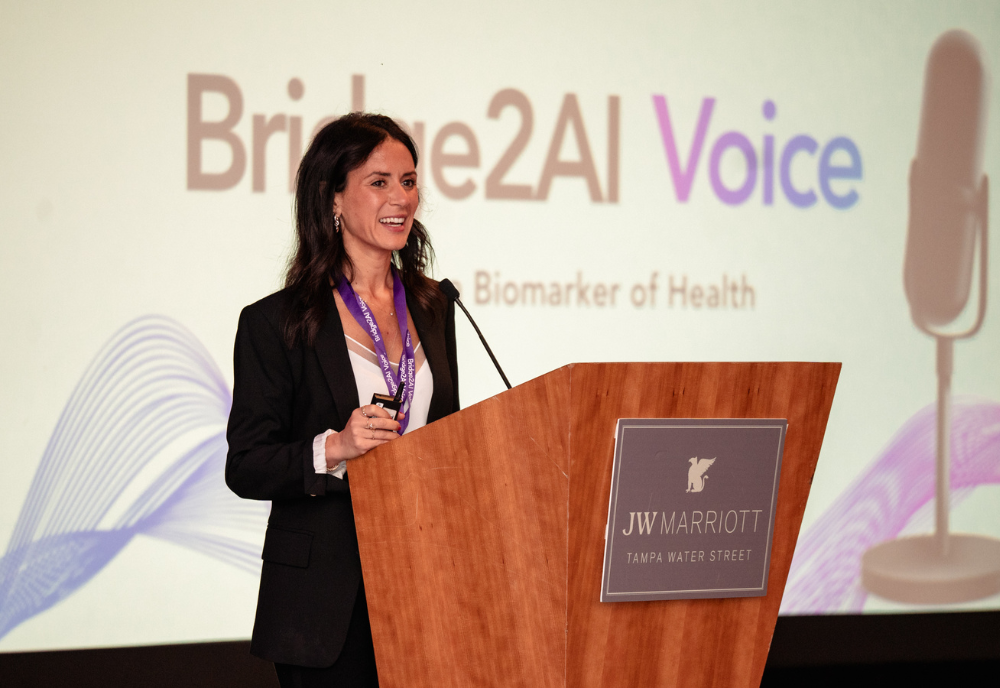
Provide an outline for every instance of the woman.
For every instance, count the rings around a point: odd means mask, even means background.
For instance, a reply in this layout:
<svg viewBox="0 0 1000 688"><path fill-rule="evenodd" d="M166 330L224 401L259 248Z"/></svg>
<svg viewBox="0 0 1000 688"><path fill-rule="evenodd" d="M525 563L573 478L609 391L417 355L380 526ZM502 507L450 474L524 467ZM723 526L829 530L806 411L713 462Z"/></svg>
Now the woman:
<svg viewBox="0 0 1000 688"><path fill-rule="evenodd" d="M234 352L235 387L228 429L227 485L240 497L273 501L262 555L263 565L251 653L275 663L281 686L359 686L378 685L350 495L347 462L384 443L459 409L453 306L424 273L433 252L426 231L414 217L419 201L416 173L417 153L411 138L390 118L354 112L328 125L318 133L299 167L296 197L297 250L288 270L284 289L242 310ZM402 385L403 407L397 419L369 402L374 392L393 394Z"/></svg>

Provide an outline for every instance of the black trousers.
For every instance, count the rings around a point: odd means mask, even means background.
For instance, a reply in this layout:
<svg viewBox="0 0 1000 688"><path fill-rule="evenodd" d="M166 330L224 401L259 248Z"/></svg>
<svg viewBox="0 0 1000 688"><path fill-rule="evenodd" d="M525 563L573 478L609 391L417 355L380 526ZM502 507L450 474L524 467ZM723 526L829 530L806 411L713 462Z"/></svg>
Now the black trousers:
<svg viewBox="0 0 1000 688"><path fill-rule="evenodd" d="M357 595L344 646L338 658L332 666L324 668L314 668L283 664L274 664L281 688L378 688L378 680L371 629L363 581Z"/></svg>

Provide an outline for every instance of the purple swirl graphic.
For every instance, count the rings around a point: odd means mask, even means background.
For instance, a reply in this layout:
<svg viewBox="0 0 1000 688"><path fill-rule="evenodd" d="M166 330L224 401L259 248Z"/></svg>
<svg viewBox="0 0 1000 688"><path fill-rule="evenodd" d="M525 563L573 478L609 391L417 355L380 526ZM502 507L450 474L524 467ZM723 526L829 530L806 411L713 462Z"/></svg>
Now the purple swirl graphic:
<svg viewBox="0 0 1000 688"><path fill-rule="evenodd" d="M265 526L269 504L238 499L225 485L226 427L232 395L213 359L192 334L170 318L149 316L134 320L118 331L94 358L66 404L37 469L0 566L0 638L21 623L66 598L93 577L138 534L173 541L254 573L259 571L260 538Z"/></svg>
<svg viewBox="0 0 1000 688"><path fill-rule="evenodd" d="M848 613L861 611L868 594L860 585L861 556L871 546L898 536L916 514L932 502L935 490L936 405L929 405L915 414L892 439L886 448L862 475L855 480L798 541L781 607L782 614ZM952 404L951 473L951 507L955 506L977 486L1000 483L1000 404L980 399L956 397Z"/></svg>

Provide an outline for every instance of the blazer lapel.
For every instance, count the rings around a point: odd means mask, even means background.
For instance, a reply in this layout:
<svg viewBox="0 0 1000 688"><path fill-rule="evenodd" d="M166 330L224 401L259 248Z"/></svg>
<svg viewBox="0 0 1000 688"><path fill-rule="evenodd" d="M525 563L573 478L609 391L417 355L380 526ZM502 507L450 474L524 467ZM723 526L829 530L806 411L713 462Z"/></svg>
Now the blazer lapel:
<svg viewBox="0 0 1000 688"><path fill-rule="evenodd" d="M315 351L333 398L339 423L335 429L339 431L345 426L353 410L361 405L341 322L335 299L331 296L325 318L316 337ZM431 324L432 314L423 308L419 302L407 294L407 304L434 378L434 388L428 415L428 422L449 414L452 406L452 384L445 340L443 322ZM437 312L436 317L442 320L445 316L444 312Z"/></svg>
<svg viewBox="0 0 1000 688"><path fill-rule="evenodd" d="M332 429L339 431L343 429L354 409L360 406L357 391L357 387L346 343L342 324L335 300L331 295L328 305L327 312L316 338L315 351L334 400L338 421L338 427Z"/></svg>
<svg viewBox="0 0 1000 688"><path fill-rule="evenodd" d="M416 328L434 379L434 387L428 415L428 423L450 413L452 402L452 385L444 333L444 323L435 321L435 326L431 324L432 314L424 309L416 298L412 298L407 293L407 305ZM439 320L444 318L444 312L437 312L436 316Z"/></svg>

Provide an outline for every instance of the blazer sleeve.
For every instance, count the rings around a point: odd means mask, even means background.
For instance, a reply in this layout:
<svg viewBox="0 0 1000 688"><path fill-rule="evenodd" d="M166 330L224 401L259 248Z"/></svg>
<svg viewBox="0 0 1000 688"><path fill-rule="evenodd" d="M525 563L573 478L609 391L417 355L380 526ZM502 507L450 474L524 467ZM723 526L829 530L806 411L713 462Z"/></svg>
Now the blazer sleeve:
<svg viewBox="0 0 1000 688"><path fill-rule="evenodd" d="M225 472L227 485L241 498L268 500L307 497L316 480L312 454L312 437L296 440L292 438L295 384L292 353L285 345L276 322L270 320L262 308L250 306L241 311L234 349L234 383L233 402L227 430L229 448Z"/></svg>

